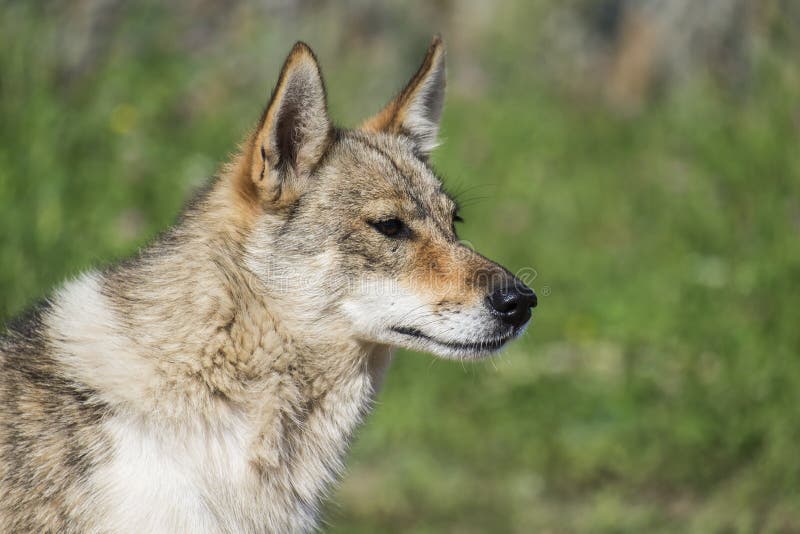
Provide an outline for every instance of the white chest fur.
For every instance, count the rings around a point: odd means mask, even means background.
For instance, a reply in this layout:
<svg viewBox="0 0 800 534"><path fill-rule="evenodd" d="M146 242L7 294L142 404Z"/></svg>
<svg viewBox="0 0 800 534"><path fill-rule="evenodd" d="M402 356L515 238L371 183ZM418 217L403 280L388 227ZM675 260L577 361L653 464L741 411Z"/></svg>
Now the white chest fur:
<svg viewBox="0 0 800 534"><path fill-rule="evenodd" d="M269 426L275 434L265 436L263 426L249 414L231 411L216 424L168 424L130 414L117 415L107 421L106 428L112 444L111 459L97 470L93 478L103 528L116 532L209 532L306 532L315 528L318 500L338 473L350 436L370 401L372 389L368 373L359 373L326 393L302 421L279 418L279 424ZM274 458L273 466L257 462L257 458Z"/></svg>
<svg viewBox="0 0 800 534"><path fill-rule="evenodd" d="M213 324L193 323L182 332L181 325L166 326L148 321L139 326L134 314L121 321L101 291L98 276L89 274L64 288L48 321L52 339L60 340L56 351L68 376L91 387L111 409L102 426L109 449L90 451L98 461L87 482L90 502L77 503L100 532L171 533L310 532L316 525L318 502L341 469L349 438L369 406L375 387L390 358L388 349L351 346L305 347L301 354L296 344L283 344L268 324L244 321L263 328L246 331L235 325L230 335L239 335L238 343L225 337L217 345L197 343L194 339L215 339L213 334L226 331ZM252 372L247 383L221 367L202 368L202 347L219 347L263 365L259 372ZM247 319L246 308L238 311ZM213 380L217 390L207 386Z"/></svg>

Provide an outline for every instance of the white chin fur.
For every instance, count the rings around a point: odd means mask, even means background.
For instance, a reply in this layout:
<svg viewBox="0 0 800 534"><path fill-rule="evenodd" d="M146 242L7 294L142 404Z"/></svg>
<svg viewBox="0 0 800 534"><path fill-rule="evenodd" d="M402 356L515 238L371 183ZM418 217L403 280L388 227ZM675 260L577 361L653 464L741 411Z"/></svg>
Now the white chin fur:
<svg viewBox="0 0 800 534"><path fill-rule="evenodd" d="M524 327L518 331L501 336L488 337L483 339L457 339L441 340L428 337L423 334L419 335L403 333L392 330L387 334L391 339L391 344L412 350L431 353L444 358L458 360L476 360L491 356L499 352L512 340L519 336L526 329Z"/></svg>
<svg viewBox="0 0 800 534"><path fill-rule="evenodd" d="M395 345L412 350L430 353L440 357L456 360L475 360L488 357L500 351L505 346L505 342L499 345L491 345L484 347L456 347L447 344L443 344L433 340L414 338L407 338L402 341L398 341Z"/></svg>

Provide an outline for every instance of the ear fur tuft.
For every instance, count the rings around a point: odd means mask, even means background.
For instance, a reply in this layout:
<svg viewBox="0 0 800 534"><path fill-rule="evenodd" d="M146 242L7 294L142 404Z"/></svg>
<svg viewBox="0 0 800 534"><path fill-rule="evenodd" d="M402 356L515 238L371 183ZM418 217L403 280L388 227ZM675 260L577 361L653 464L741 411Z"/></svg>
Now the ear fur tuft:
<svg viewBox="0 0 800 534"><path fill-rule="evenodd" d="M276 199L286 192L299 189L327 148L333 129L328 114L325 88L318 62L311 48L303 42L297 42L287 57L269 103L262 116L252 141L250 177L258 190Z"/></svg>
<svg viewBox="0 0 800 534"><path fill-rule="evenodd" d="M439 126L443 107L446 82L445 53L444 45L440 37L435 35L430 45L421 66L402 91L380 112L363 123L361 127L365 131L393 133L409 137L416 145L420 155L426 158L437 145Z"/></svg>

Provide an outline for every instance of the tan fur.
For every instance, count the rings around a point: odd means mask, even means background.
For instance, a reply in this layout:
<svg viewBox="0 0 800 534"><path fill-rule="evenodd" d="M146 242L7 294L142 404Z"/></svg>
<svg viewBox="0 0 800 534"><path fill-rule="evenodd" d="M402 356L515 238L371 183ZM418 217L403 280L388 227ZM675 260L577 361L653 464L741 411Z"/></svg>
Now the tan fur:
<svg viewBox="0 0 800 534"><path fill-rule="evenodd" d="M496 350L524 328L505 325L485 302L494 286L519 282L504 269L460 244L453 228L455 206L427 162L443 98L443 47L437 38L407 90L364 130L336 130L328 119L324 87L316 58L306 45L298 43L287 59L268 107L234 159L187 208L179 222L135 257L105 270L89 272L61 286L46 303L11 325L0 345L0 532L306 532L315 528L320 501L341 470L347 444L369 407L397 346L431 351L446 357L476 357ZM403 235L391 236L380 228L386 219L402 220Z"/></svg>
<svg viewBox="0 0 800 534"><path fill-rule="evenodd" d="M397 134L409 134L413 137L420 136L428 139L429 146L421 147L423 153L428 154L433 147L436 131L425 133L416 131L420 126L417 118L413 116L415 112L415 106L426 97L427 82L436 75L444 77L444 46L440 36L435 36L419 69L402 91L393 99L378 113L362 123L361 129L368 132L387 132ZM434 122L438 124L440 109L436 114ZM440 90L444 90L443 82Z"/></svg>

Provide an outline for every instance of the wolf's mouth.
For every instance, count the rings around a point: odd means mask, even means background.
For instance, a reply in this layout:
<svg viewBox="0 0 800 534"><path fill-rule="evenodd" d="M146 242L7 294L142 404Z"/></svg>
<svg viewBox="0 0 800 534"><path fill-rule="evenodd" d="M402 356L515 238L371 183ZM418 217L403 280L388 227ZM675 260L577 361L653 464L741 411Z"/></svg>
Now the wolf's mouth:
<svg viewBox="0 0 800 534"><path fill-rule="evenodd" d="M430 336L415 328L407 327L396 327L394 326L389 329L397 333L407 336L425 340L454 350L480 352L491 352L497 350L513 337L515 333L513 330L507 334L501 336L473 342L460 342L440 340Z"/></svg>

